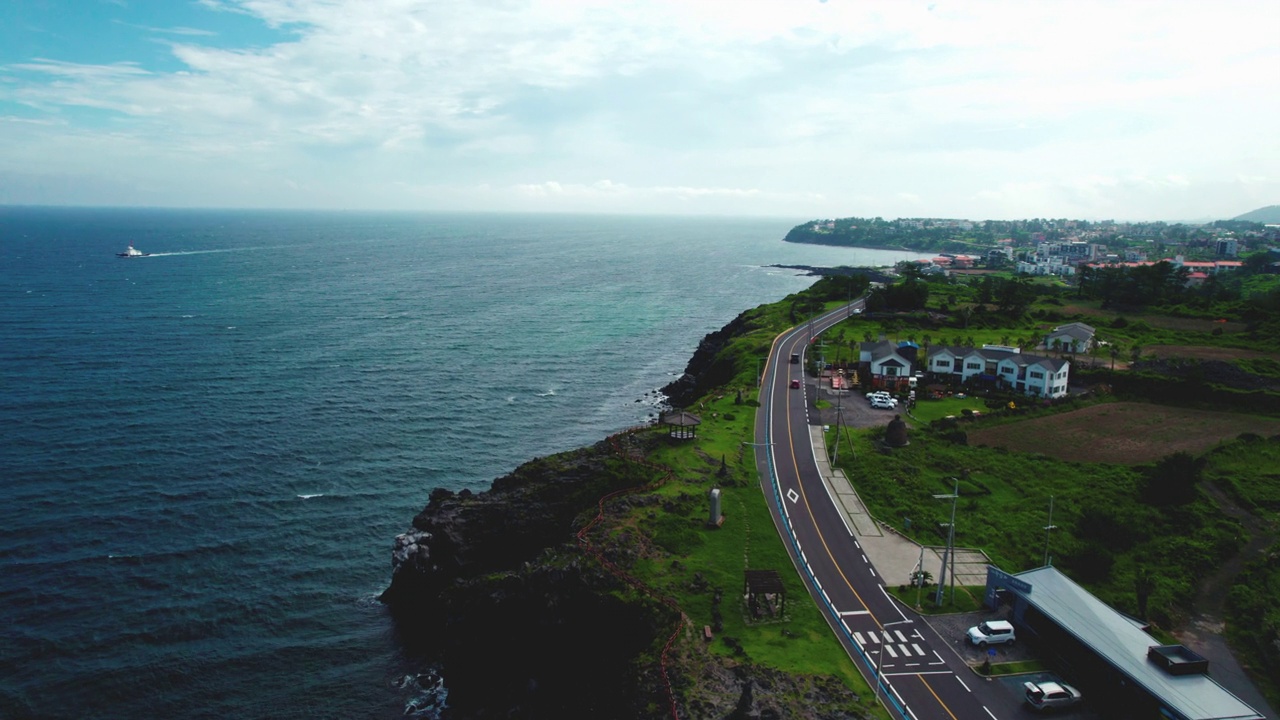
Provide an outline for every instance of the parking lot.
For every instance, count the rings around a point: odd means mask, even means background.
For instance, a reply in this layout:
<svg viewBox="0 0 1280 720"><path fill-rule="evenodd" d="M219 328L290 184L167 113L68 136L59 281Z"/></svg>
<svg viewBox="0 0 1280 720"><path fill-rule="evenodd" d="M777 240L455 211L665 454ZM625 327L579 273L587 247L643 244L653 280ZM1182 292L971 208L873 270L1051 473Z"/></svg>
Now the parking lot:
<svg viewBox="0 0 1280 720"><path fill-rule="evenodd" d="M994 646L984 649L973 646L965 639L968 629L985 621L1009 619L1007 612L982 612L926 616L925 621L944 639L948 641L956 652L974 671L974 678L982 678L978 670L990 653L991 664L1038 660L1035 645L1020 638L1014 643ZM991 687L999 688L1002 701L997 717L1033 718L1042 716L1024 702L1024 682L1070 682L1069 678L1064 679L1052 672L1036 672L987 678ZM1090 698L1086 695L1081 704L1070 708L1055 710L1052 714L1056 717L1064 717L1076 720L1095 720L1099 717L1090 706Z"/></svg>

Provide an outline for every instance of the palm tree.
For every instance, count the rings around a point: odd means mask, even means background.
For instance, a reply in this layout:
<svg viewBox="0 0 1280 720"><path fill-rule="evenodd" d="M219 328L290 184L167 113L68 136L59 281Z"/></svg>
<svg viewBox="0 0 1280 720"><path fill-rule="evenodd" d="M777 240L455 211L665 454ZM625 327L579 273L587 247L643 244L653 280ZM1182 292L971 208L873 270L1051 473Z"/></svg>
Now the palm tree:
<svg viewBox="0 0 1280 720"><path fill-rule="evenodd" d="M1120 355L1121 349L1118 345L1113 343L1108 346L1111 362L1111 370L1114 371L1116 358Z"/></svg>

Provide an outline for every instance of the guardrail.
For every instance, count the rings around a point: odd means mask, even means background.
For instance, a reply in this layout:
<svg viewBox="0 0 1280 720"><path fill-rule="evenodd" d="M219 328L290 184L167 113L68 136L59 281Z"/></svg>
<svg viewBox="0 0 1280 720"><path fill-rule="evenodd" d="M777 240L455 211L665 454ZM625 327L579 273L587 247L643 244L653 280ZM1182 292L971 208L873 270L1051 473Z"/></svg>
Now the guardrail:
<svg viewBox="0 0 1280 720"><path fill-rule="evenodd" d="M764 443L766 462L774 497L774 502L785 529L792 551L793 560L806 577L808 585L816 590L829 617L849 641L849 645L855 649L867 668L875 677L873 690L878 698L881 688L888 702L903 720L912 720L906 709L890 690L883 677L876 669L869 656L854 638L841 619L839 613L830 602L816 577L812 572L800 547L783 501L773 453L772 442ZM767 403L761 403L768 429L767 438L771 441L773 437L772 416L772 394ZM845 310L841 308L819 318L819 322ZM795 327L782 335L801 331ZM829 327L817 331L816 335L826 331ZM776 373L776 362L772 369ZM770 383L771 390L774 384Z"/></svg>

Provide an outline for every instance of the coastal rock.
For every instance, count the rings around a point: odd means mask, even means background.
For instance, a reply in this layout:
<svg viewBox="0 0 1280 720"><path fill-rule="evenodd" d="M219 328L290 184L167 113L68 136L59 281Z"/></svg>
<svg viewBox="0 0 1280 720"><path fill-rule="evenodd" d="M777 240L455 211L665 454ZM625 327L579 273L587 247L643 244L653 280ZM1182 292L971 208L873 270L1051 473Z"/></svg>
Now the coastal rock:
<svg viewBox="0 0 1280 720"><path fill-rule="evenodd" d="M634 671L637 658L650 651L662 629L673 624L670 610L634 593L577 547L574 533L594 515L599 499L615 490L643 485L653 479L635 464L618 462L612 445L604 441L591 447L529 461L481 493L435 490L426 508L414 518L413 528L397 537L392 549L393 580L382 596L393 617L403 647L428 665L439 665L448 689L448 717L643 717L632 709L644 704L643 678Z"/></svg>
<svg viewBox="0 0 1280 720"><path fill-rule="evenodd" d="M673 407L681 408L688 407L713 388L723 385L732 377L734 363L717 357L734 337L746 332L748 321L748 311L741 314L721 329L704 336L681 377L660 389Z"/></svg>
<svg viewBox="0 0 1280 720"><path fill-rule="evenodd" d="M430 569L430 550L428 542L431 538L430 533L414 529L397 536L394 541L392 557L393 576L405 568L410 572L427 573Z"/></svg>

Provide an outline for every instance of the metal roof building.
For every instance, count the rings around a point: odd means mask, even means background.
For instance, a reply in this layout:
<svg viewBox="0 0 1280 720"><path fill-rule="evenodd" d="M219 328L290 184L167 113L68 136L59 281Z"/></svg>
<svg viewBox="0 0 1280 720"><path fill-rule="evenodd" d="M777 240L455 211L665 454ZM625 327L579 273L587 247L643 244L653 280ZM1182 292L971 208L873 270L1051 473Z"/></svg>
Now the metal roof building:
<svg viewBox="0 0 1280 720"><path fill-rule="evenodd" d="M990 605L996 605L997 590L1007 590L1013 597L1013 618L1021 633L1040 639L1041 649L1056 654L1095 703L1105 702L1107 707L1097 707L1105 715L1111 714L1156 717L1156 713L1172 720L1264 720L1264 716L1208 676L1206 660L1180 646L1160 646L1139 621L1117 612L1053 567L1046 567L1011 575L990 566L988 573L987 598Z"/></svg>

